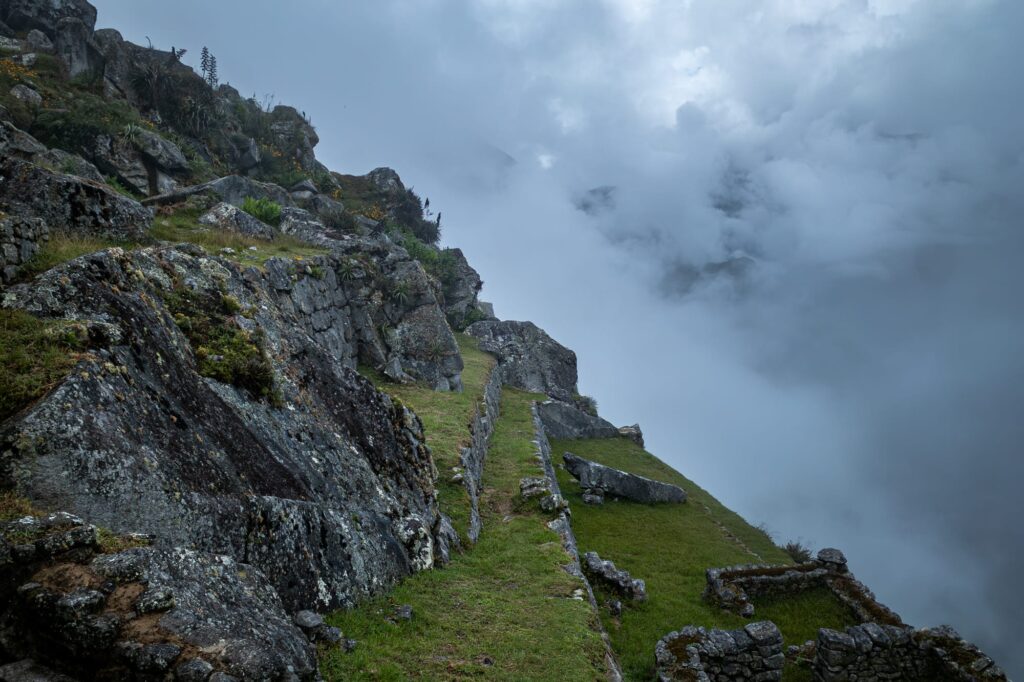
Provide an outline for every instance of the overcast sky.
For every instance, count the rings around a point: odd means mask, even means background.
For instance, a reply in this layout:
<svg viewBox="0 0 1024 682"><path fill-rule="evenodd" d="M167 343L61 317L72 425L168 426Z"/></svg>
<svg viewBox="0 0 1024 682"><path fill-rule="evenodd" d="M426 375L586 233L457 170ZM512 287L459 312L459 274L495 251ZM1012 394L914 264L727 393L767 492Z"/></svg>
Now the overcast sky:
<svg viewBox="0 0 1024 682"><path fill-rule="evenodd" d="M232 0L97 0L101 26L114 26L135 42L188 48L193 63L205 44L218 56L220 75L247 95L272 96L310 114L322 138L317 155L334 170L359 173L388 164L443 213L444 242L462 247L486 282L484 294L504 319L532 319L579 354L582 387L616 423L642 422L649 448L753 521L787 538L845 549L858 576L915 625L952 623L1022 677L1024 656L1004 630L1017 628L1023 610L1021 500L1024 387L1024 288L1024 124L1024 4L1017 0L381 0L368 2Z"/></svg>

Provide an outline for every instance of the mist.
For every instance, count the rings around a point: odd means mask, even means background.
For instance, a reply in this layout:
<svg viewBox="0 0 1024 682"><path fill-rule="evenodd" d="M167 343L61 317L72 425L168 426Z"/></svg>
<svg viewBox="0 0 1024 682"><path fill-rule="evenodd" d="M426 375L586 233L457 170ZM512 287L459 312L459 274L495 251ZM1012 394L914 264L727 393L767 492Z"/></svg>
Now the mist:
<svg viewBox="0 0 1024 682"><path fill-rule="evenodd" d="M322 139L317 156L332 169L354 174L390 165L443 215L443 243L461 247L485 280L484 294L503 319L531 319L579 354L581 391L597 397L603 415L619 424L641 422L649 449L780 540L843 548L859 578L915 626L951 623L1017 676L1024 675L1024 655L1009 635L1024 607L1014 579L1024 569L1019 482L1024 479L1023 268L1024 163L1023 4L1009 0L743 0L727 3L704 0L380 0L375 3L98 0L99 26L114 26L135 42L188 48L187 63L206 45L218 56L221 76L244 93L296 106L310 115Z"/></svg>

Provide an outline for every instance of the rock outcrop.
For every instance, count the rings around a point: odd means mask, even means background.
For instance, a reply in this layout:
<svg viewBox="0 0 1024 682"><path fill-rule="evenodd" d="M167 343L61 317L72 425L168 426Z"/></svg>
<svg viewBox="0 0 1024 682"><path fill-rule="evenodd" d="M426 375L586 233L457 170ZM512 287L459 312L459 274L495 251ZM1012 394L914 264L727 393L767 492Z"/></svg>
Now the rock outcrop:
<svg viewBox="0 0 1024 682"><path fill-rule="evenodd" d="M323 279L293 270L287 262L270 261L266 274L206 256L193 246L125 252L115 249L76 260L6 292L3 305L22 308L40 317L79 320L91 345L74 372L47 397L4 425L0 434L0 488L13 489L44 506L60 506L116 531L154 534L159 548L184 547L229 556L260 568L289 609L346 607L434 563L434 530L440 523L433 486L436 474L416 416L393 403L350 369L355 360L344 336L348 324L366 308L351 307L333 269L324 269Z"/></svg>
<svg viewBox="0 0 1024 682"><path fill-rule="evenodd" d="M610 438L621 435L619 429L607 421L599 417L593 416L581 410L572 404L555 400L550 400L539 404L538 409L549 437L557 439Z"/></svg>
<svg viewBox="0 0 1024 682"><path fill-rule="evenodd" d="M575 353L555 341L544 331L531 322L497 321L484 320L467 327L466 333L480 340L480 348L495 355L499 361L504 380L508 384L524 390L546 394L563 401L571 401L576 392L577 380L577 362Z"/></svg>
<svg viewBox="0 0 1024 682"><path fill-rule="evenodd" d="M238 233L245 236L268 240L273 240L276 234L273 228L237 207L227 203L221 202L198 218L198 223L224 230Z"/></svg>
<svg viewBox="0 0 1024 682"><path fill-rule="evenodd" d="M284 206L292 206L293 202L288 192L280 186L237 175L224 177L205 183L150 197L143 201L143 205L154 206L180 203L195 195L206 195L238 207L248 198L269 200Z"/></svg>
<svg viewBox="0 0 1024 682"><path fill-rule="evenodd" d="M118 193L103 185L89 181L77 176L55 173L33 163L8 156L0 157L0 206L9 213L43 219L51 232L63 231L80 234L97 235L119 239L136 239L144 235L151 225L152 213L137 202Z"/></svg>
<svg viewBox="0 0 1024 682"><path fill-rule="evenodd" d="M259 570L226 557L179 548L162 549L141 547L103 554L97 528L66 512L39 517L27 516L0 526L0 647L5 657L18 661L0 668L0 679L64 679L54 668L84 679L152 679L174 674L176 679L205 679L216 671L243 679L312 679L316 677L315 650L288 616L277 594Z"/></svg>
<svg viewBox="0 0 1024 682"><path fill-rule="evenodd" d="M687 498L686 492L680 487L620 471L576 456L568 452L563 455L566 470L578 480L585 492L598 491L602 494L648 504L661 503L684 503Z"/></svg>

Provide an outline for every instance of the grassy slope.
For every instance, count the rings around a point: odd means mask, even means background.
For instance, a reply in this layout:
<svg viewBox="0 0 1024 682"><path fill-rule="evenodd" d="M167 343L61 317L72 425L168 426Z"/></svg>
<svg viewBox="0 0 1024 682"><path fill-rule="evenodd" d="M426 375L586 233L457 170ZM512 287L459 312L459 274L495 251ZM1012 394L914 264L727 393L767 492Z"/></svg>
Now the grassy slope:
<svg viewBox="0 0 1024 682"><path fill-rule="evenodd" d="M603 677L603 645L593 626L589 604L570 597L579 584L560 568L568 560L556 534L544 526L547 517L518 499L518 483L523 476L539 474L535 453L530 405L535 396L506 388L485 471L482 507L484 530L477 545L446 568L414 575L392 592L353 611L336 613L329 621L360 642L354 653L346 654L335 648L324 652L320 665L326 680L464 679L474 677L501 680L595 680ZM411 622L390 623L387 618L398 604L412 605L415 615Z"/></svg>
<svg viewBox="0 0 1024 682"><path fill-rule="evenodd" d="M647 505L610 500L600 507L584 506L575 480L564 469L558 472L561 486L573 509L573 524L581 551L597 551L603 558L613 560L617 566L646 581L650 598L646 603L625 609L620 618L613 618L603 609L602 616L628 680L653 680L653 651L658 638L689 624L729 628L742 627L746 620L705 603L701 596L706 583L706 568L742 563L791 563L788 556L765 535L719 503L708 493L626 438L570 441L553 441L552 448L557 461L565 451L629 472L680 485L690 493L686 505ZM818 628L851 625L850 615L824 589L791 598L756 603L757 619L771 619L780 627L788 645L814 638ZM786 679L798 679L803 671L788 670Z"/></svg>
<svg viewBox="0 0 1024 682"><path fill-rule="evenodd" d="M425 435L440 475L437 488L440 506L452 519L453 524L465 541L469 520L470 501L463 484L451 482L452 468L460 465L460 450L471 442L469 428L478 405L482 404L485 385L496 362L493 356L479 350L478 340L463 334L456 334L464 364L462 377L464 390L460 393L441 393L419 384L399 384L391 382L370 368L360 368L360 372L372 380L379 389L396 398L416 412L424 424Z"/></svg>

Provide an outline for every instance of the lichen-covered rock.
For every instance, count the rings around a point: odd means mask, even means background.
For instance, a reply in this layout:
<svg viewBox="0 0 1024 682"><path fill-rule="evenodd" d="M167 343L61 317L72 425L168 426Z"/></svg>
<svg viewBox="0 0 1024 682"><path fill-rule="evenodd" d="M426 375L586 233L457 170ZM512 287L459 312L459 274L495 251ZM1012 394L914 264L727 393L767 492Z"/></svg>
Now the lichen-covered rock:
<svg viewBox="0 0 1024 682"><path fill-rule="evenodd" d="M0 283L6 283L15 279L20 269L34 257L42 245L50 236L48 228L45 222L38 218L30 218L15 216L8 216L0 220Z"/></svg>
<svg viewBox="0 0 1024 682"><path fill-rule="evenodd" d="M571 401L576 392L577 380L577 362L575 353L555 341L545 332L531 322L489 321L484 320L473 324L466 329L466 333L480 340L480 348L497 356L505 383L524 390L542 393L564 401Z"/></svg>
<svg viewBox="0 0 1024 682"><path fill-rule="evenodd" d="M269 263L266 274L207 257L194 247L166 247L127 252L116 249L80 258L8 291L3 304L23 308L39 316L83 320L90 329L91 350L59 388L0 430L0 483L44 504L69 504L72 511L119 532L154 534L159 547L187 546L233 557L259 567L290 609L346 607L393 584L398 578L434 565L434 531L439 517L433 485L436 475L418 419L380 393L349 368L356 363L343 333L355 313L331 266L322 279L283 268L285 262ZM181 331L191 323L187 315L174 319L163 301L181 291L202 292L211 306L226 298L236 306L232 324L261 333L266 354L288 372L275 372L272 379L285 407L279 407L243 389L199 376L196 357L203 353Z"/></svg>
<svg viewBox="0 0 1024 682"><path fill-rule="evenodd" d="M605 438L615 437L619 435L619 430L609 422L599 417L593 416L581 410L572 404L550 399L538 405L538 410L549 437L558 439Z"/></svg>
<svg viewBox="0 0 1024 682"><path fill-rule="evenodd" d="M43 3L38 0L4 0L0 5L0 21L16 31L30 31L36 28L50 38L55 38L59 22L66 18L73 18L81 21L91 32L95 25L97 14L96 8L85 0L51 0Z"/></svg>
<svg viewBox="0 0 1024 682"><path fill-rule="evenodd" d="M733 680L768 682L780 680L785 660L782 648L783 640L778 627L769 621L748 624L742 629L728 631L692 626L668 634L659 641L655 649L655 659L659 682L725 682Z"/></svg>
<svg viewBox="0 0 1024 682"><path fill-rule="evenodd" d="M686 492L680 487L620 471L576 456L567 452L563 456L566 470L577 479L584 490L602 490L605 494L642 503L684 503L687 498Z"/></svg>
<svg viewBox="0 0 1024 682"><path fill-rule="evenodd" d="M642 448L645 447L643 435L641 428L639 424L635 424L633 425L618 427L618 432L620 436L631 440Z"/></svg>
<svg viewBox="0 0 1024 682"><path fill-rule="evenodd" d="M52 172L30 162L7 156L0 158L0 209L20 216L40 218L46 222L51 232L63 231L122 239L136 239L144 235L151 225L152 213L137 202L122 195L105 186L90 182L80 177Z"/></svg>
<svg viewBox="0 0 1024 682"><path fill-rule="evenodd" d="M223 201L198 218L198 223L241 234L245 236L268 240L273 240L276 235L275 230L271 227L237 207Z"/></svg>

